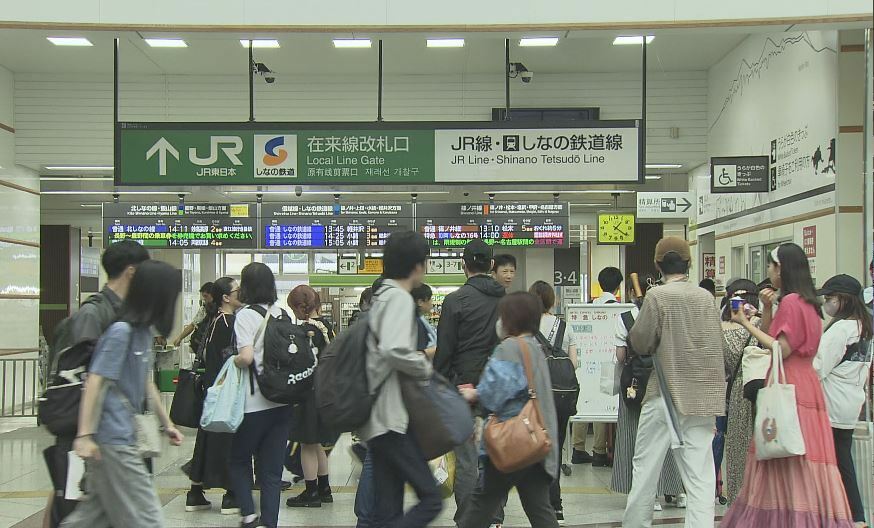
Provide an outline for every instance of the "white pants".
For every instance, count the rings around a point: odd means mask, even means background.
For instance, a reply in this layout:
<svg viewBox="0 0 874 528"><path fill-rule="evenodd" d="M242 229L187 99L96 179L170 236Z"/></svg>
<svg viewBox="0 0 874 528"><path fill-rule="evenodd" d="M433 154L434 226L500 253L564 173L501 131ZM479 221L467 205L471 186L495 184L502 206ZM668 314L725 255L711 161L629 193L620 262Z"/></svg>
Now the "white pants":
<svg viewBox="0 0 874 528"><path fill-rule="evenodd" d="M633 464L632 488L628 498L622 526L626 528L648 528L652 527L653 501L656 496L659 477L667 452L671 447L670 425L667 420L663 400L659 397L645 403L641 412ZM715 423L714 417L705 417L678 415L684 446L674 449L673 453L687 494L687 506L685 520L685 528L710 528L714 527L716 478L712 448Z"/></svg>

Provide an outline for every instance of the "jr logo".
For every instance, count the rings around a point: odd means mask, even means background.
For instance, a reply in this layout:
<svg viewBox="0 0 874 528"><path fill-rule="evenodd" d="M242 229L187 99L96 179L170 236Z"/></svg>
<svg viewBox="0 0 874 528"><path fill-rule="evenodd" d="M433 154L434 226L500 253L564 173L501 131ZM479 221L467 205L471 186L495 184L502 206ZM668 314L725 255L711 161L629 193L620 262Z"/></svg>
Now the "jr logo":
<svg viewBox="0 0 874 528"><path fill-rule="evenodd" d="M288 157L288 153L285 148L281 148L285 143L285 136L278 136L268 141L265 145L265 152L263 159L264 164L268 166L274 166L281 165Z"/></svg>
<svg viewBox="0 0 874 528"><path fill-rule="evenodd" d="M196 147L189 148L189 156L191 163L201 166L207 166L215 164L218 161L220 148L231 163L237 166L243 165L238 155L242 153L243 147L243 142L241 138L237 136L210 136L210 152L209 157L201 158L198 156ZM230 146L220 146L224 144Z"/></svg>

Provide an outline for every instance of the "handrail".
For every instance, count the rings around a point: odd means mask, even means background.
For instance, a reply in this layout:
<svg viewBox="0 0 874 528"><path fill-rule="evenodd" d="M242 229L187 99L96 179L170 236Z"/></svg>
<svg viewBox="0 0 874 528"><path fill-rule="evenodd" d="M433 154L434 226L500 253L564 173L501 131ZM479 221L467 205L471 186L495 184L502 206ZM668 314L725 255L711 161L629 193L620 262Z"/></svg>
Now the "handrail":
<svg viewBox="0 0 874 528"><path fill-rule="evenodd" d="M14 355L30 353L38 352L41 350L38 348L22 348L18 349L0 349L0 357Z"/></svg>

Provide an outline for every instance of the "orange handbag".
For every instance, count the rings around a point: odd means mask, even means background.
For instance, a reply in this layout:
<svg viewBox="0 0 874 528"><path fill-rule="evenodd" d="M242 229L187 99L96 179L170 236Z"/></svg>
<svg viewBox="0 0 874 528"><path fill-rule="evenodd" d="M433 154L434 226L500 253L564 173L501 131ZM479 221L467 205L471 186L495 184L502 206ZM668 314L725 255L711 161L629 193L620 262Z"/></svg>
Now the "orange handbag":
<svg viewBox="0 0 874 528"><path fill-rule="evenodd" d="M525 373L528 383L529 399L517 416L501 422L493 413L489 418L483 434L487 453L494 467L505 474L518 471L541 461L549 455L552 447L552 442L544 425L533 383L533 374L530 353L527 343L522 339L518 339L522 352Z"/></svg>

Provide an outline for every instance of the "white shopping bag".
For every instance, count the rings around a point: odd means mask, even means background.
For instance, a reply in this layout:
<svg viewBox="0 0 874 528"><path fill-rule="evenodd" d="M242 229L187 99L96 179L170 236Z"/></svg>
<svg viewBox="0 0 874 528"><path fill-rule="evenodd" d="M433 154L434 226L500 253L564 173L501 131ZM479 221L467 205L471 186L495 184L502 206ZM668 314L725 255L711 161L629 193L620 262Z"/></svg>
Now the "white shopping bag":
<svg viewBox="0 0 874 528"><path fill-rule="evenodd" d="M806 453L804 440L799 422L795 392L795 386L786 383L781 347L778 341L774 341L772 348L772 358L771 371L765 387L759 390L757 398L754 438L757 460L765 460L802 455Z"/></svg>
<svg viewBox="0 0 874 528"><path fill-rule="evenodd" d="M65 499L78 501L83 499L85 494L81 486L85 473L84 460L73 451L68 451L68 467L67 478L65 486Z"/></svg>

